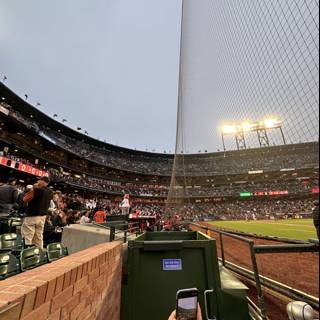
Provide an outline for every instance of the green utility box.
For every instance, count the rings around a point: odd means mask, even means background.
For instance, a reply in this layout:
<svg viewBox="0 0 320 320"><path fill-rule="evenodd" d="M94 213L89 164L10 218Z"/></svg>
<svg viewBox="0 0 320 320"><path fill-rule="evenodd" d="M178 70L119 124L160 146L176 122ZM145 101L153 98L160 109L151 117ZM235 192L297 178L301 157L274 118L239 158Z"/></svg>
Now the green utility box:
<svg viewBox="0 0 320 320"><path fill-rule="evenodd" d="M203 319L230 320L250 320L246 298L245 287L236 287L234 292L232 282L224 290L221 281L215 240L214 240L199 232L147 232L128 244L127 261L124 266L124 270L121 313L121 320L167 320L170 314L175 308L176 292L181 289L198 288L203 315ZM207 313L205 306L205 299L207 303ZM234 311L230 317L230 310Z"/></svg>

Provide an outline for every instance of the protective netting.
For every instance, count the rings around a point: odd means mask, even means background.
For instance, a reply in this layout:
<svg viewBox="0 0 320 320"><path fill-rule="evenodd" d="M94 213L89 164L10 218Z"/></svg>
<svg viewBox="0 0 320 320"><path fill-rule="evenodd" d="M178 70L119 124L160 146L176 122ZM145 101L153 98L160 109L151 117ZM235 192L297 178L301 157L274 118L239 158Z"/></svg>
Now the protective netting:
<svg viewBox="0 0 320 320"><path fill-rule="evenodd" d="M188 198L188 177L197 164L197 157L190 158L190 153L206 152L222 150L221 135L221 125L227 123L257 122L269 118L276 118L281 120L284 135L288 143L318 141L319 137L319 2L315 0L259 0L255 1L241 0L184 0L182 14L181 58L176 151L176 155L169 198L169 203L184 202L180 198ZM277 130L269 130L270 146L283 144L283 138ZM247 148L253 148L259 146L256 132L246 133ZM226 137L226 149L235 149L234 136Z"/></svg>

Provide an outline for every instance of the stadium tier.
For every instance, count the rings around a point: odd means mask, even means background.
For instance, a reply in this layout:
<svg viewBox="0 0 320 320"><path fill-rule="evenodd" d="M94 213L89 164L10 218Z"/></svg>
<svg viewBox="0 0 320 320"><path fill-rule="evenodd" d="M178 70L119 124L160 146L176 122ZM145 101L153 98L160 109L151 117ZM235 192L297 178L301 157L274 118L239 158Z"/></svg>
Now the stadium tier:
<svg viewBox="0 0 320 320"><path fill-rule="evenodd" d="M58 4L13 3L0 5L2 51L0 57L5 62L0 71L0 319L139 320L289 320L314 320L319 318L319 0L271 1L215 1L209 0L145 1L106 1L82 3L78 1L61 9ZM111 140L148 147L145 151L113 145ZM96 136L109 136L108 140L94 139L83 127ZM159 153L149 145L174 151Z"/></svg>
<svg viewBox="0 0 320 320"><path fill-rule="evenodd" d="M90 196L107 200L114 213L118 211L116 203L121 201L123 194L130 194L135 204L133 211L146 216L164 213L164 207L169 193L174 156L166 154L156 154L127 149L101 142L69 128L44 114L20 98L1 83L0 142L2 182L12 174L28 183L36 176L50 175L55 189L63 190L66 196L76 192L82 195L81 201L85 208ZM310 213L313 199L319 192L319 143L315 142L247 150L188 155L183 155L184 166L175 173L178 182L174 191L179 204L175 211L181 213L186 217L243 219L250 212L255 212L259 218L276 214L285 214ZM280 197L284 199L279 206L276 200ZM179 179L183 180L183 187L179 186ZM274 204L270 210L270 201Z"/></svg>
<svg viewBox="0 0 320 320"><path fill-rule="evenodd" d="M157 154L127 149L108 144L91 138L79 132L73 130L54 120L33 107L16 95L1 83L2 108L9 112L2 112L2 117L6 115L11 124L15 123L19 128L18 132L8 132L3 124L1 132L2 138L14 143L19 140L18 133L20 133L20 141L22 133L29 134L30 140L38 139L37 147L31 143L28 147L33 147L34 151L55 159L59 162L63 161L63 151L75 156L84 161L89 161L91 166L95 165L142 175L171 176L173 163L174 155ZM318 143L309 143L294 145L270 147L272 148L246 150L241 152L236 151L186 156L184 171L178 172L178 175L183 175L185 170L189 176L199 177L232 174L244 174L259 171L273 171L308 168L313 168L317 166L319 158L318 153ZM44 150L41 146L50 146ZM66 165L70 163L62 163Z"/></svg>

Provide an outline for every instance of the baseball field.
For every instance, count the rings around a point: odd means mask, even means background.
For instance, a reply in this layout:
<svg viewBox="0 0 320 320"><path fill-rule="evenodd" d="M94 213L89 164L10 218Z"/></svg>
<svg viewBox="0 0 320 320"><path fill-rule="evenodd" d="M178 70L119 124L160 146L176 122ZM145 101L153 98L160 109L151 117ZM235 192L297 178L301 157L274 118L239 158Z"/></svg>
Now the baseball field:
<svg viewBox="0 0 320 320"><path fill-rule="evenodd" d="M294 219L290 220L266 221L219 221L209 222L214 226L231 230L245 232L265 236L283 237L287 238L300 240L317 239L316 231L312 219L305 219L301 220Z"/></svg>

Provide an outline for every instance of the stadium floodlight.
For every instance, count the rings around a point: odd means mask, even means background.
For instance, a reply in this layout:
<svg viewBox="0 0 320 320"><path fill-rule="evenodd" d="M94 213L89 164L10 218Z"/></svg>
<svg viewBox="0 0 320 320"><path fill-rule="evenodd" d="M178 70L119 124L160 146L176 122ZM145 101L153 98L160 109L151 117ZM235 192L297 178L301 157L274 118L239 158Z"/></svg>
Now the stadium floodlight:
<svg viewBox="0 0 320 320"><path fill-rule="evenodd" d="M245 135L248 133L256 132L259 140L260 147L270 146L270 141L268 135L268 130L279 129L282 136L283 143L286 144L286 140L282 128L282 121L276 117L270 117L258 122L246 121L241 123L227 124L223 125L221 131L222 139L224 150L226 150L225 143L225 135L234 135L237 145L237 149L246 149L246 142Z"/></svg>
<svg viewBox="0 0 320 320"><path fill-rule="evenodd" d="M266 129L278 128L281 127L282 123L279 119L269 118L270 119L265 119L263 123Z"/></svg>
<svg viewBox="0 0 320 320"><path fill-rule="evenodd" d="M222 128L222 133L226 135L227 134L233 134L237 133L237 126L235 125L223 125Z"/></svg>
<svg viewBox="0 0 320 320"><path fill-rule="evenodd" d="M247 122L243 122L245 123L242 123L241 128L243 132L250 132L255 124Z"/></svg>

